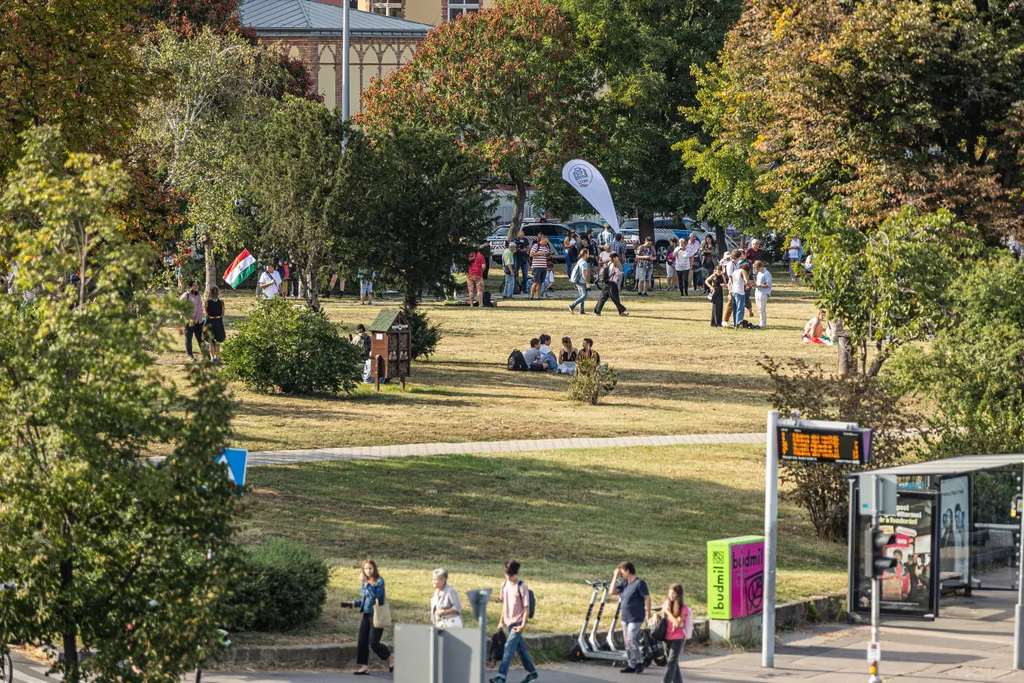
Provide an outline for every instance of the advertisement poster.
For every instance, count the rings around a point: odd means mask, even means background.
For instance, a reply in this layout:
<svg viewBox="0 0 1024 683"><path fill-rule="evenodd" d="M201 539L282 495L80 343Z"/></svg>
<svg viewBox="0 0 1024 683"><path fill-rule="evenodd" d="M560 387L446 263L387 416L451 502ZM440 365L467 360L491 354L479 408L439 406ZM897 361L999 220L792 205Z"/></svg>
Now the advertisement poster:
<svg viewBox="0 0 1024 683"><path fill-rule="evenodd" d="M764 587L764 538L759 535L707 541L708 561L708 614L711 619L730 620L761 614L763 609Z"/></svg>
<svg viewBox="0 0 1024 683"><path fill-rule="evenodd" d="M933 551L936 496L912 491L899 491L896 514L880 516L881 531L894 535L894 542L885 548L885 555L896 560L896 564L881 580L880 606L883 613L902 614L933 615L935 610L935 585L933 579ZM855 564L856 583L855 599L858 611L870 611L871 581L865 570L866 556L870 551L870 520L865 517L858 526L858 560Z"/></svg>
<svg viewBox="0 0 1024 683"><path fill-rule="evenodd" d="M970 512L968 490L969 485L967 477L942 479L940 503L941 518L939 540L940 565L942 574L950 578L950 583L965 582L969 580L970 551L968 533L970 526Z"/></svg>

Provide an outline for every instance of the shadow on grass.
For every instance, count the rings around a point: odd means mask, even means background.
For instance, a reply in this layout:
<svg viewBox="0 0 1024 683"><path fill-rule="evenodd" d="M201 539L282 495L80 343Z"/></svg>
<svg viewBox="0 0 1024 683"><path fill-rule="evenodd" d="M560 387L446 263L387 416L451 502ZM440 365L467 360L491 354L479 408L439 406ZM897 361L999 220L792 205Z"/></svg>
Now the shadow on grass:
<svg viewBox="0 0 1024 683"><path fill-rule="evenodd" d="M461 455L403 460L330 462L288 468L266 467L250 472L252 491L246 537L288 536L334 557L372 556L424 568L452 563L497 563L512 556L535 569L539 564L558 565L558 580L579 581L593 577L593 566L613 567L627 557L653 573L680 571L695 573L704 570L707 540L758 533L763 526L763 494L756 485L746 488L716 482L760 481L763 475L750 457L731 456L728 449L712 449L720 472L706 472L706 462L699 463L708 479L686 475L687 467L655 450L645 451L643 463L633 458L629 449L583 460L554 454L548 459L507 456L478 457ZM836 572L845 564L845 546L815 541L809 524L784 506L780 568ZM690 588L702 596L703 586Z"/></svg>

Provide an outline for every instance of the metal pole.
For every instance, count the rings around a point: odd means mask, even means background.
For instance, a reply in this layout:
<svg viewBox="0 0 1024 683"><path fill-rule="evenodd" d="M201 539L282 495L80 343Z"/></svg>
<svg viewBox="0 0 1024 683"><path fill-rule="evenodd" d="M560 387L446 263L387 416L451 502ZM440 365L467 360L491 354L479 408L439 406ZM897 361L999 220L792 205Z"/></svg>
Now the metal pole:
<svg viewBox="0 0 1024 683"><path fill-rule="evenodd" d="M489 600L489 592L488 599L484 600L479 613L479 626L481 643L480 673L480 683L484 683L487 677L486 673L487 647L488 638L487 637L487 604Z"/></svg>
<svg viewBox="0 0 1024 683"><path fill-rule="evenodd" d="M342 54L342 115L343 121L348 121L350 117L350 59L349 55L350 49L350 0L343 0L343 31Z"/></svg>
<svg viewBox="0 0 1024 683"><path fill-rule="evenodd" d="M1024 669L1024 521L1022 521L1019 544L1018 589L1018 601L1015 607L1014 643L1013 660L1013 669L1018 670ZM1024 491L1024 478L1022 478L1022 491Z"/></svg>
<svg viewBox="0 0 1024 683"><path fill-rule="evenodd" d="M880 600L881 580L873 577L871 596L871 641L877 643L879 638ZM879 527L879 509L881 505L880 482L877 475L872 475L871 479L873 502L874 500L871 527L871 534ZM876 666L876 672L869 677L869 683L883 683L877 672L880 661ZM872 575L874 570L872 566Z"/></svg>
<svg viewBox="0 0 1024 683"><path fill-rule="evenodd" d="M777 425L780 413L776 411L769 411L767 418L766 451L765 508L765 562L762 637L762 668L774 668L775 640L776 568L776 556L778 523L778 460Z"/></svg>

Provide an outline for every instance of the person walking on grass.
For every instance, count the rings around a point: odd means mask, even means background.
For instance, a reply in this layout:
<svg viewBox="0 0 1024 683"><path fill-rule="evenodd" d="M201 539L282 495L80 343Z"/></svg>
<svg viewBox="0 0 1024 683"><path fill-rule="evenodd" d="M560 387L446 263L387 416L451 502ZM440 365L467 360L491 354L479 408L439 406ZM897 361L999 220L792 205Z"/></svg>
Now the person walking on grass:
<svg viewBox="0 0 1024 683"><path fill-rule="evenodd" d="M755 289L755 298L759 312L759 324L762 329L767 328L767 313L766 309L768 300L772 290L772 276L769 270L763 262L759 260L754 263L754 268L756 272Z"/></svg>
<svg viewBox="0 0 1024 683"><path fill-rule="evenodd" d="M196 360L193 351L193 336L201 351L203 342L204 316L202 296L200 295L197 281L192 280L188 290L180 296L179 300L189 302L191 307L184 327L185 347L188 360L192 361ZM268 264L268 268L272 267Z"/></svg>
<svg viewBox="0 0 1024 683"><path fill-rule="evenodd" d="M663 604L661 610L661 618L666 619L667 623L665 642L667 658L663 683L684 683L679 668L679 658L683 648L688 630L692 633L692 615L689 607L685 604L683 590L681 584L675 584L669 589L666 600Z"/></svg>
<svg viewBox="0 0 1024 683"><path fill-rule="evenodd" d="M391 672L394 667L394 658L389 648L381 642L384 629L373 627L373 613L376 605L384 605L386 601L385 583L374 560L368 559L363 562L360 573L361 599L357 601L340 603L342 607L357 609L362 611L357 644L357 666L356 675L367 675L370 649L386 664Z"/></svg>
<svg viewBox="0 0 1024 683"><path fill-rule="evenodd" d="M651 616L651 599L647 584L636 575L636 568L632 562L624 561L615 570L612 580L612 594L620 596L622 626L627 653L627 665L619 671L623 673L642 673L644 668L642 652L640 648L639 638L641 627Z"/></svg>
<svg viewBox="0 0 1024 683"><path fill-rule="evenodd" d="M602 310L605 304L610 298L616 307L620 316L627 316L628 314L625 307L621 304L619 288L623 274L622 268L619 263L619 254L612 252L610 256L610 262L603 269L604 275L603 282L604 288L601 296L594 310L594 314L600 316Z"/></svg>
<svg viewBox="0 0 1024 683"><path fill-rule="evenodd" d="M525 585L519 578L520 564L513 559L505 563L504 572L506 577L498 592L498 601L503 604L498 629L507 628L507 639L502 659L496 676L490 679L488 683L505 683L513 656L518 654L521 663L527 674L521 683L531 683L539 678L538 673L528 651L523 637L529 618L529 592Z"/></svg>
<svg viewBox="0 0 1024 683"><path fill-rule="evenodd" d="M681 296L688 296L688 292L691 264L690 257L687 252L685 243L680 243L673 252L675 256L674 263L678 290Z"/></svg>
<svg viewBox="0 0 1024 683"><path fill-rule="evenodd" d="M357 274L357 278L360 284L360 305L364 304L369 305L373 305L373 284L374 272L369 269L360 269Z"/></svg>
<svg viewBox="0 0 1024 683"><path fill-rule="evenodd" d="M538 240L530 249L530 255L532 267L533 281L530 291L529 300L540 299L547 273L547 267L548 257L550 250L549 242L547 236L541 235Z"/></svg>
<svg viewBox="0 0 1024 683"><path fill-rule="evenodd" d="M516 283L516 266L515 264L516 254L514 246L514 242L510 240L506 242L506 248L502 255L502 259L504 276L503 299L510 299L513 297Z"/></svg>
<svg viewBox="0 0 1024 683"><path fill-rule="evenodd" d="M585 247L579 251L579 257L571 272L570 278L571 284L575 287L579 297L568 306L570 311L573 315L577 306L581 315L585 315L585 302L588 296L590 276L589 252Z"/></svg>
<svg viewBox="0 0 1024 683"><path fill-rule="evenodd" d="M219 287L213 285L209 298L206 303L206 310L205 331L208 335L208 345L211 362L219 364L219 348L226 338L225 330L223 321L224 307L223 301L219 299Z"/></svg>

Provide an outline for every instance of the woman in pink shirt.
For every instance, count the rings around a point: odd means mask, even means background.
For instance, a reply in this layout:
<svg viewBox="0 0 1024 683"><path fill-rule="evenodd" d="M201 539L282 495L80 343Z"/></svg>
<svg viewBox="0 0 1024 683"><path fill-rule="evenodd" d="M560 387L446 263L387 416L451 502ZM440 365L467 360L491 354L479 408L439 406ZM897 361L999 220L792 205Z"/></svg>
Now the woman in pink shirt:
<svg viewBox="0 0 1024 683"><path fill-rule="evenodd" d="M685 641L688 622L692 623L692 613L684 601L683 587L679 584L675 584L669 589L667 598L662 607L662 618L667 619L667 627L665 641L667 660L663 683L682 683L682 678L679 667L679 658Z"/></svg>
<svg viewBox="0 0 1024 683"><path fill-rule="evenodd" d="M470 254L467 275L467 284L471 306L482 306L484 286L483 278L484 268L486 264L485 258L478 249L474 249Z"/></svg>

